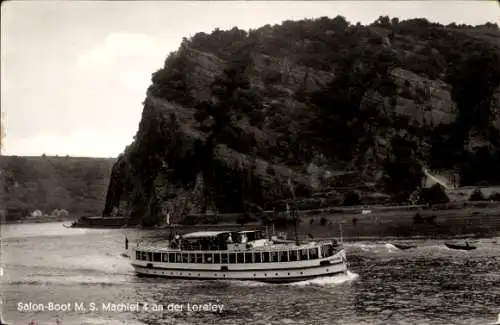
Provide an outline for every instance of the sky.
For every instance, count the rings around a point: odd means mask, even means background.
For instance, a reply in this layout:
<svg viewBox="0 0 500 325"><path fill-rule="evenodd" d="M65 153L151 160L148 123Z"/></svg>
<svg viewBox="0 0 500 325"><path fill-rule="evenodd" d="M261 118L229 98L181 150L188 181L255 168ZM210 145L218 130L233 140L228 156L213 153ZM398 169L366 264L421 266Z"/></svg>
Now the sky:
<svg viewBox="0 0 500 325"><path fill-rule="evenodd" d="M278 24L283 21L341 15L351 22L371 23L382 15L404 19L423 18L444 24L454 22L474 25L500 21L500 11L497 1L468 1L309 1L305 2L269 1L240 1L208 2L180 1L3 1L1 7L1 76L2 154L36 156L42 155L116 157L130 144L138 128L142 111L142 103L153 72L161 68L169 52L177 50L183 37L189 37L199 32L210 32L216 28L229 29L235 26L247 30L269 24Z"/></svg>

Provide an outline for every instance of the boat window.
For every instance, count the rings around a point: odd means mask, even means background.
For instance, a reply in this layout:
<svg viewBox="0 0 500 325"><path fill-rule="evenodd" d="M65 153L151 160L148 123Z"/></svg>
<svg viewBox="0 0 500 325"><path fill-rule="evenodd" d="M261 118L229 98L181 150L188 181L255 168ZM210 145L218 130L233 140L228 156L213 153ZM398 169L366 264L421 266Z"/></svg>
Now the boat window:
<svg viewBox="0 0 500 325"><path fill-rule="evenodd" d="M168 253L162 253L162 262L167 263L168 261Z"/></svg>
<svg viewBox="0 0 500 325"><path fill-rule="evenodd" d="M201 253L196 253L196 263L200 264L203 263L203 254Z"/></svg>
<svg viewBox="0 0 500 325"><path fill-rule="evenodd" d="M308 260L308 249L301 249L300 252L300 260Z"/></svg>
<svg viewBox="0 0 500 325"><path fill-rule="evenodd" d="M309 258L312 259L317 259L318 257L318 248L316 247L314 248L310 248L309 251Z"/></svg>
<svg viewBox="0 0 500 325"><path fill-rule="evenodd" d="M297 250L293 250L289 251L289 260L292 261L297 261L298 259L298 257Z"/></svg>
<svg viewBox="0 0 500 325"><path fill-rule="evenodd" d="M334 250L332 245L330 244L326 244L321 247L322 253L322 257L329 257L333 255L334 254Z"/></svg>
<svg viewBox="0 0 500 325"><path fill-rule="evenodd" d="M236 263L236 253L229 253L229 263L232 264Z"/></svg>
<svg viewBox="0 0 500 325"><path fill-rule="evenodd" d="M190 254L186 253L182 253L182 263L188 263L189 261L189 257L188 255Z"/></svg>
<svg viewBox="0 0 500 325"><path fill-rule="evenodd" d="M169 253L169 262L171 263L175 263L175 253Z"/></svg>
<svg viewBox="0 0 500 325"><path fill-rule="evenodd" d="M203 253L204 259L203 263L208 264L212 264L213 262L213 254L209 253L205 253L204 255Z"/></svg>
<svg viewBox="0 0 500 325"><path fill-rule="evenodd" d="M252 255L254 254L250 253L245 253L245 263L252 263Z"/></svg>
<svg viewBox="0 0 500 325"><path fill-rule="evenodd" d="M237 253L237 263L244 263L244 253Z"/></svg>
<svg viewBox="0 0 500 325"><path fill-rule="evenodd" d="M228 254L226 253L222 253L221 256L221 263L223 264L227 264L228 262Z"/></svg>
<svg viewBox="0 0 500 325"><path fill-rule="evenodd" d="M260 252L256 252L252 254L254 254L254 262L256 263L260 263L262 262L261 258L261 254Z"/></svg>
<svg viewBox="0 0 500 325"><path fill-rule="evenodd" d="M215 264L219 264L220 262L220 255L219 253L215 253L214 256L214 262Z"/></svg>
<svg viewBox="0 0 500 325"><path fill-rule="evenodd" d="M270 260L270 253L268 252L262 252L262 256L263 254L262 259L263 263L268 263Z"/></svg>
<svg viewBox="0 0 500 325"><path fill-rule="evenodd" d="M335 252L333 245L329 244L328 247L328 254L329 256L333 256Z"/></svg>
<svg viewBox="0 0 500 325"><path fill-rule="evenodd" d="M148 258L147 260L149 261L153 261L153 257L152 259L153 255L153 253L152 252L148 252L147 254Z"/></svg>
<svg viewBox="0 0 500 325"><path fill-rule="evenodd" d="M180 263L182 262L181 253L176 253L176 263Z"/></svg>
<svg viewBox="0 0 500 325"><path fill-rule="evenodd" d="M289 260L288 255L288 251L281 251L280 254L280 261L283 262L288 262Z"/></svg>
<svg viewBox="0 0 500 325"><path fill-rule="evenodd" d="M153 253L153 261L156 262L161 262L161 253Z"/></svg>
<svg viewBox="0 0 500 325"><path fill-rule="evenodd" d="M189 263L195 263L195 254L193 253L189 253Z"/></svg>
<svg viewBox="0 0 500 325"><path fill-rule="evenodd" d="M271 262L279 262L278 256L278 252L277 251L273 251L272 253L271 251Z"/></svg>
<svg viewBox="0 0 500 325"><path fill-rule="evenodd" d="M141 252L137 251L136 252L136 260L141 260Z"/></svg>

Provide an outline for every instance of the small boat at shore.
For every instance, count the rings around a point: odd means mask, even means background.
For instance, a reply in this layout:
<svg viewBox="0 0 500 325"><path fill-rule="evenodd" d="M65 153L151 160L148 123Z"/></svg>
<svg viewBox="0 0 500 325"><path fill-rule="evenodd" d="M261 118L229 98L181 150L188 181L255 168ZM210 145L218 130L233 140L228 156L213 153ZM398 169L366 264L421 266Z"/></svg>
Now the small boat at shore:
<svg viewBox="0 0 500 325"><path fill-rule="evenodd" d="M473 250L477 248L478 247L474 246L471 245L467 242L464 243L466 244L459 244L445 243L445 246L451 249L458 250Z"/></svg>
<svg viewBox="0 0 500 325"><path fill-rule="evenodd" d="M249 280L276 283L283 283L300 281L319 277L347 274L347 263L346 254L342 244L335 240L313 241L302 243L295 241L286 242L282 241L277 242L264 236L263 231L253 230L236 232L230 231L203 231L187 233L173 241L152 246L139 244L132 249L131 264L139 276L157 276L171 278L205 280Z"/></svg>
<svg viewBox="0 0 500 325"><path fill-rule="evenodd" d="M401 250L405 250L414 248L418 247L415 245L407 244L403 244L393 243L393 247L394 246L399 249Z"/></svg>

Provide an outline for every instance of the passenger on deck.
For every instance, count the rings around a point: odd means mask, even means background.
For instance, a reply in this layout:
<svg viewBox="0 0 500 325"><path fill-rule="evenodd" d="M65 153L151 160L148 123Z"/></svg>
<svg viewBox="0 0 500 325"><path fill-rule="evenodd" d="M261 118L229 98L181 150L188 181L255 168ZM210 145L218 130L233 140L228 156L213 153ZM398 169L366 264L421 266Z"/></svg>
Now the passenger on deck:
<svg viewBox="0 0 500 325"><path fill-rule="evenodd" d="M180 249L180 237L177 233L174 238L174 239L171 244L172 248L178 249L179 247Z"/></svg>
<svg viewBox="0 0 500 325"><path fill-rule="evenodd" d="M227 243L232 243L233 242L231 234L230 233L227 239Z"/></svg>
<svg viewBox="0 0 500 325"><path fill-rule="evenodd" d="M248 239L246 235L247 234L242 234L241 239L241 243L243 244L247 243Z"/></svg>

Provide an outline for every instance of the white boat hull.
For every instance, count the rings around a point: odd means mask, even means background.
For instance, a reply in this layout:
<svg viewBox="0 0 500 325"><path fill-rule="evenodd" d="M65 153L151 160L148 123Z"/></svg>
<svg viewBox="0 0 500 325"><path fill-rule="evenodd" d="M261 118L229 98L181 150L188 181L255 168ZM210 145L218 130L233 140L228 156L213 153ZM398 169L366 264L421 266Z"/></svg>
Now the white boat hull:
<svg viewBox="0 0 500 325"><path fill-rule="evenodd" d="M329 258L298 262L249 264L187 264L173 263L149 262L134 260L132 265L138 275L147 276L156 276L177 279L212 280L246 280L279 283L300 281L319 277L330 276L347 273L347 264L344 249Z"/></svg>

